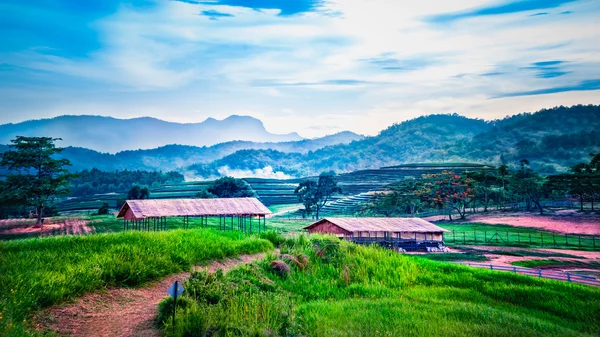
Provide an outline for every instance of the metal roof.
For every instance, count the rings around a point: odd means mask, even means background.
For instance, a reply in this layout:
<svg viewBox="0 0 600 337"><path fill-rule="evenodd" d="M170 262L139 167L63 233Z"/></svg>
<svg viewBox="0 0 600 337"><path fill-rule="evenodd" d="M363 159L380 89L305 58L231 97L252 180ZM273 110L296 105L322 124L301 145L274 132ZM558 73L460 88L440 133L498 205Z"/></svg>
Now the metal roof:
<svg viewBox="0 0 600 337"><path fill-rule="evenodd" d="M450 231L437 226L430 222L420 218L385 218L364 217L360 218L324 218L304 228L305 229L310 229L326 221L332 223L341 228L349 232L415 232L419 233L442 232L448 232Z"/></svg>
<svg viewBox="0 0 600 337"><path fill-rule="evenodd" d="M256 198L218 198L214 199L156 199L134 200L127 200L119 212L117 218L123 218L130 208L136 219L151 217L180 216L209 216L232 215L264 215L271 214L271 211Z"/></svg>

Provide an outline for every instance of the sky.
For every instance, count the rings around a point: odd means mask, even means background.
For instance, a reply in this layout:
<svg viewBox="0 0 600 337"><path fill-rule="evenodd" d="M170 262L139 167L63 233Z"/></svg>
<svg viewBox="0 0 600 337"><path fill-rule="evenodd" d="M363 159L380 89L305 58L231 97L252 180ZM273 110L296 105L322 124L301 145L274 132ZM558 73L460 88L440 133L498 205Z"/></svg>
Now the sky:
<svg viewBox="0 0 600 337"><path fill-rule="evenodd" d="M372 135L394 123L424 115L455 112L469 117L489 119L561 105L600 103L600 0L416 0L176 0L166 1L0 0L0 124L63 115L99 115L126 118L149 116L176 122L200 122L209 117L223 119L230 115L248 115L261 119L270 133L296 133L311 138L346 130Z"/></svg>

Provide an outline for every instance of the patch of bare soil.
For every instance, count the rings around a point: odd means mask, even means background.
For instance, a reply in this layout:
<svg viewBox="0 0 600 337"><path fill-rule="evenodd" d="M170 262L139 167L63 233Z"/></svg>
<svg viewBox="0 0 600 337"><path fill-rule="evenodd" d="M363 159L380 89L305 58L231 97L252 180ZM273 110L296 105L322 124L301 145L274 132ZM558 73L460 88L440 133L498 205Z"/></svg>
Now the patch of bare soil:
<svg viewBox="0 0 600 337"><path fill-rule="evenodd" d="M88 226L88 221L76 219L57 219L47 218L46 221L50 223L44 223L43 228L41 228L35 225L35 220L25 219L20 219L0 220L0 235L11 237L11 235L18 236L33 236L38 235L42 236L55 235L79 235L92 233L96 230L92 227Z"/></svg>
<svg viewBox="0 0 600 337"><path fill-rule="evenodd" d="M584 215L574 212L557 212L554 214L541 216L528 213L516 213L508 215L497 214L477 214L473 215L468 218L468 222L478 222L490 224L504 224L517 227L530 227L543 229L562 233L573 234L579 234L600 235L600 217L596 215Z"/></svg>
<svg viewBox="0 0 600 337"><path fill-rule="evenodd" d="M42 330L47 329L52 330L61 335L82 336L160 336L160 332L156 326L155 320L158 303L167 296L166 292L169 286L176 280L181 281L190 275L189 271L167 277L159 281L148 284L142 288L113 288L100 292L84 295L73 303L50 308L39 313L34 320L37 329ZM207 268L210 272L221 268L224 272L242 264L250 263L264 257L264 253L250 255L243 255L236 259L230 259L220 262L214 262L208 266L199 266L195 269Z"/></svg>

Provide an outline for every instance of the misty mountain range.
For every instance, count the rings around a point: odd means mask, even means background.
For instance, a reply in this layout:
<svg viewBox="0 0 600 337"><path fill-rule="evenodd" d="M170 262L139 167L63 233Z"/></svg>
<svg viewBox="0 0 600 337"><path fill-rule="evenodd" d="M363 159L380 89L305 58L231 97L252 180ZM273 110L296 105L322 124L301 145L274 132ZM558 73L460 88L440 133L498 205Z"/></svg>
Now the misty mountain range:
<svg viewBox="0 0 600 337"><path fill-rule="evenodd" d="M8 124L0 125L0 144L7 144L18 135L54 137L63 139L61 146L72 146L86 148L101 152L115 153L119 151L156 148L168 144L177 144L195 146L209 146L230 141L276 142L295 141L304 139L296 133L282 134L273 134L268 132L261 121L253 117L232 115L223 120L209 118L200 123L191 123L185 124L168 122L153 118L147 117L128 119L118 119L110 117L94 116L61 116L49 119L32 120L14 124Z"/></svg>
<svg viewBox="0 0 600 337"><path fill-rule="evenodd" d="M168 145L148 150L122 151L115 154L104 153L79 147L67 147L61 156L71 160L73 171L94 167L110 171L118 169L175 170L182 172L189 178L205 179L223 175L268 177L279 178L298 177L317 174L326 170L342 172L407 163L440 162L473 162L491 164L515 164L521 159L529 159L535 168L544 173L563 171L578 162L589 160L589 153L600 152L600 106L590 105L543 109L535 113L523 113L499 120L489 121L468 118L455 114L425 116L393 125L373 137L365 137L349 132L344 132L322 138L281 142L234 141L203 147L180 145ZM0 146L1 153L7 146ZM255 125L262 125L259 120Z"/></svg>

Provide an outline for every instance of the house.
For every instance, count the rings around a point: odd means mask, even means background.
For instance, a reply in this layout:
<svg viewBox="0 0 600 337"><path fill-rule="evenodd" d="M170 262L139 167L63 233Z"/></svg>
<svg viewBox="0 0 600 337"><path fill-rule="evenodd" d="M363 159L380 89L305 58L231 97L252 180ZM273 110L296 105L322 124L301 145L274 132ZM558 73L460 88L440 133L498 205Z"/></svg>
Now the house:
<svg viewBox="0 0 600 337"><path fill-rule="evenodd" d="M344 239L361 244L378 244L383 246L408 250L428 250L433 247L438 248L443 248L444 238L444 233L449 231L420 218L366 218L324 218L304 228L310 233L332 234Z"/></svg>

